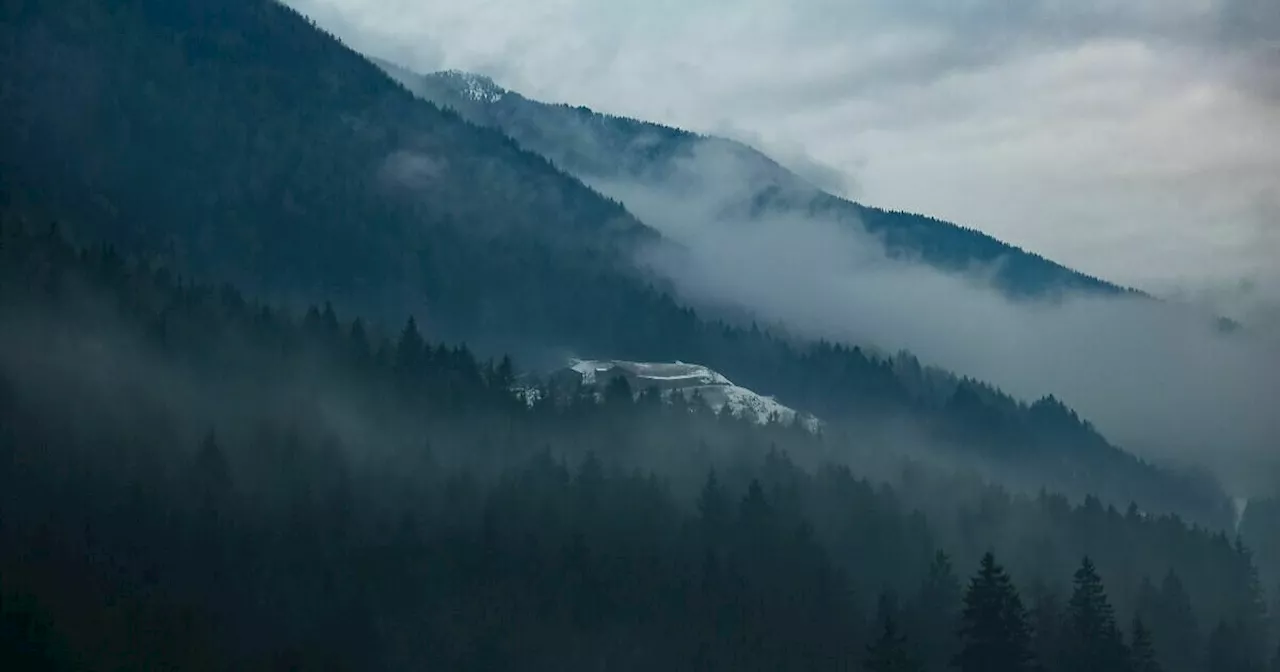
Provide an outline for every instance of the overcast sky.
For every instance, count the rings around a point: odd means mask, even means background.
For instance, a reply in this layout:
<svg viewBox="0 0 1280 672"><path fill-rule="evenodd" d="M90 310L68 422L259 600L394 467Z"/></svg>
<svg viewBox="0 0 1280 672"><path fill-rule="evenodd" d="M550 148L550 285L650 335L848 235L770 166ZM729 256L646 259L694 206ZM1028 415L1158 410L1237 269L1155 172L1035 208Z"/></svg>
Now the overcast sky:
<svg viewBox="0 0 1280 672"><path fill-rule="evenodd" d="M1257 302L1280 297L1280 1L1272 0L497 0L286 0L361 50L422 71L451 68L481 72L526 95L748 140L825 185L871 205L921 212L970 226L1099 276L1165 294L1180 290Z"/></svg>

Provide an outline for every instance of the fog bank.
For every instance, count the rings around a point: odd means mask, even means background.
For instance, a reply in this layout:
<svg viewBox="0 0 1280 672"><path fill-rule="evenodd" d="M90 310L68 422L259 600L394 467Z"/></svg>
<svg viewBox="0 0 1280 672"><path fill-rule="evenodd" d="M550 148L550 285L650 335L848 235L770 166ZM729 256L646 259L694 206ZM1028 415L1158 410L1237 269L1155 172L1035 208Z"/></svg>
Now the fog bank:
<svg viewBox="0 0 1280 672"><path fill-rule="evenodd" d="M1120 446L1151 459L1209 465L1237 491L1267 487L1280 448L1280 415L1273 410L1280 395L1280 344L1264 332L1246 330L1227 335L1216 328L1213 316L1187 305L1136 298L1069 297L1059 301L1009 301L987 284L991 269L977 269L963 278L922 265L888 258L879 240L854 227L814 217L744 214L734 205L750 201L747 175L737 175L733 160L712 147L688 157L666 181L595 182L591 185L619 201L675 243L647 248L641 261L672 280L686 300L702 305L726 303L749 308L762 320L779 322L805 336L911 351L927 362L995 383L1017 397L1030 400L1051 393L1068 402Z"/></svg>

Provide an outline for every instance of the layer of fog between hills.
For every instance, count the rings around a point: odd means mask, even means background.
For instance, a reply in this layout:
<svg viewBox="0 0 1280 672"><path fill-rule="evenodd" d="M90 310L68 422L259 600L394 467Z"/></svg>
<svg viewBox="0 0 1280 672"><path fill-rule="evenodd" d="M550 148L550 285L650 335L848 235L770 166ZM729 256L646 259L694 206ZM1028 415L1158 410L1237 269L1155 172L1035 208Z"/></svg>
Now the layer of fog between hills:
<svg viewBox="0 0 1280 672"><path fill-rule="evenodd" d="M674 173L662 180L618 181L586 180L592 187L619 201L671 241L644 249L640 262L671 279L685 299L699 305L730 305L748 308L762 320L779 323L804 336L911 351L926 362L993 383L1025 401L1054 393L1124 448L1157 462L1209 466L1232 489L1243 493L1273 485L1280 471L1280 342L1268 334L1249 331L1226 334L1216 329L1213 317L1183 305L1138 298L1069 297L1060 301L1010 301L983 281L991 269L976 268L963 278L920 264L890 259L877 239L852 227L818 218L789 215L751 218L735 214L735 206L749 201L748 180L732 157L708 142L680 161Z"/></svg>
<svg viewBox="0 0 1280 672"><path fill-rule="evenodd" d="M578 174L590 186L622 203L670 241L644 250L640 262L673 280L684 298L696 305L747 308L764 321L782 323L798 335L880 347L885 350L907 349L928 363L996 384L1025 401L1054 393L1124 448L1154 461L1212 468L1232 490L1245 494L1280 483L1280 418L1272 411L1280 386L1280 334L1257 329L1228 335L1217 330L1212 315L1188 305L1134 298L1073 297L1055 302L1008 301L984 280L994 268L973 268L962 278L919 264L889 259L880 240L845 224L794 214L753 217L739 215L761 184L725 143L702 142L665 177L610 180ZM581 142L590 144L593 136L584 128Z"/></svg>

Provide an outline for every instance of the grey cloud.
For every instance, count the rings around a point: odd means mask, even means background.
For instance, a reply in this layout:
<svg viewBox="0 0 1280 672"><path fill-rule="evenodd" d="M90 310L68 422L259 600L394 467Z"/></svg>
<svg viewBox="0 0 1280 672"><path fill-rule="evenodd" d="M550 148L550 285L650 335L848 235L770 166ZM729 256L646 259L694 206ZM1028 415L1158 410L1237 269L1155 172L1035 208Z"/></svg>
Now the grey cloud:
<svg viewBox="0 0 1280 672"><path fill-rule="evenodd" d="M1223 39L1229 43L1241 43L1251 46L1266 46L1274 49L1280 46L1280 4L1270 0L1221 0L1218 23Z"/></svg>
<svg viewBox="0 0 1280 672"><path fill-rule="evenodd" d="M745 181L714 151L691 158L690 172L718 177L693 189L648 183L610 182L593 185L616 198L681 246L677 249L654 247L643 256L644 263L673 279L687 300L702 304L748 307L766 322L779 322L807 336L914 351L925 361L993 382L1026 400L1052 393L1069 402L1125 447L1162 462L1211 464L1227 482L1243 492L1255 486L1250 473L1277 457L1269 453L1280 439L1280 421L1269 406L1280 390L1280 342L1269 343L1250 334L1225 336L1214 329L1210 316L1181 306L1138 299L1077 299L1054 305L1008 302L977 278L945 275L923 266L888 259L878 241L862 232L819 219L777 218L747 220L725 215Z"/></svg>
<svg viewBox="0 0 1280 672"><path fill-rule="evenodd" d="M798 76L789 91L811 105L832 102L885 87L922 86L961 73L1100 40L1134 41L1171 49L1200 51L1208 59L1246 65L1248 77L1241 78L1241 85L1266 91L1274 81L1272 68L1280 55L1280 4L1270 0L1218 0L1208 3L1189 0L1084 0L1068 3L1051 0L972 0L964 3L951 0L878 0L868 3L839 3L819 11L798 11L788 39L800 44L817 34L836 39L843 34L849 43L865 42L875 48L865 51L850 49L844 69L818 77Z"/></svg>
<svg viewBox="0 0 1280 672"><path fill-rule="evenodd" d="M546 49L567 49L584 52L562 75L589 78L608 76L638 40L651 39L656 46L667 40L661 33L676 33L682 19L706 30L690 31L699 35L738 28L766 41L761 47L776 45L803 47L826 42L843 46L829 55L845 62L818 74L797 71L792 81L781 83L788 92L822 103L822 93L838 96L876 85L925 84L956 72L985 67L1008 59L1100 39L1128 39L1220 50L1274 48L1280 36L1280 5L1270 0L1084 0L1066 3L1055 0L875 0L852 3L827 0L809 0L782 7L762 0L739 3L710 3L697 7L649 8L604 5L588 0L570 0L550 8L524 9L503 1L478 3L474 11L476 21L503 22L505 33L488 45L483 61L469 65L508 81L521 76L524 58ZM459 9L389 3L380 7L381 24L367 18L375 4L368 0L287 0L362 49L424 72L447 62L449 54L427 34L446 42L450 36L436 33L444 17L457 23ZM560 27L562 36L540 35L509 26L524 23L532 30ZM765 16L768 25L756 26L740 17ZM394 30L401 39L379 39L377 32ZM710 38L702 47L713 51L718 45Z"/></svg>
<svg viewBox="0 0 1280 672"><path fill-rule="evenodd" d="M761 151L787 169L791 171L821 190L848 198L856 198L859 190L856 178L850 170L842 170L815 157L802 146L797 143L785 143L768 140L760 133L734 126L729 122L723 121L711 130L715 135L737 141Z"/></svg>
<svg viewBox="0 0 1280 672"><path fill-rule="evenodd" d="M396 63L413 65L414 69L426 72L440 69L445 61L445 53L439 44L422 33L411 39L387 39L380 24L372 23L363 10L369 5L361 0L357 2L325 0L285 0L284 4L291 6L315 21L319 25L335 35L350 47L362 53ZM414 17L410 15L405 17L407 21L414 21Z"/></svg>

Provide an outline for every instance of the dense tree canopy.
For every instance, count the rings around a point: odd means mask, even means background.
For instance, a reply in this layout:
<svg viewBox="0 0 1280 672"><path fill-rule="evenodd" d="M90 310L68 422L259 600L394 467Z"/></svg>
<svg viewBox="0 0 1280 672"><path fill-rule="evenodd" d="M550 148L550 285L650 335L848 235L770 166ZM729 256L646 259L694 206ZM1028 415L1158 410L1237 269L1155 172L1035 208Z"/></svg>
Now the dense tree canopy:
<svg viewBox="0 0 1280 672"><path fill-rule="evenodd" d="M1027 669L1036 656L1069 656L1074 611L1099 608L1100 572L1077 575L1077 599L1064 599L1072 558L1088 552L1116 582L1107 591L1113 613L1134 614L1146 599L1171 604L1149 626L1155 652L1201 640L1206 662L1239 666L1244 617L1257 612L1255 564L1241 546L1170 516L1140 516L1051 496L1027 497L916 463L888 480L867 480L839 461L837 439L782 425L762 427L649 393L523 395L512 389L514 364L481 360L464 347L437 345L415 320L387 334L321 305L298 316L252 301L230 287L201 285L107 247L74 248L55 231L6 223L0 244L0 580L3 656L29 666L251 669L287 666L374 669L424 665L457 669L547 668L855 669L868 664L944 669L949 655L966 669ZM949 557L977 557L994 546L1013 573L987 555L962 597ZM1063 648L1037 646L1042 609L1064 624ZM1056 597L1023 608L1021 584ZM878 609L874 596L887 591L905 598ZM1142 578L1169 574L1160 588Z"/></svg>

